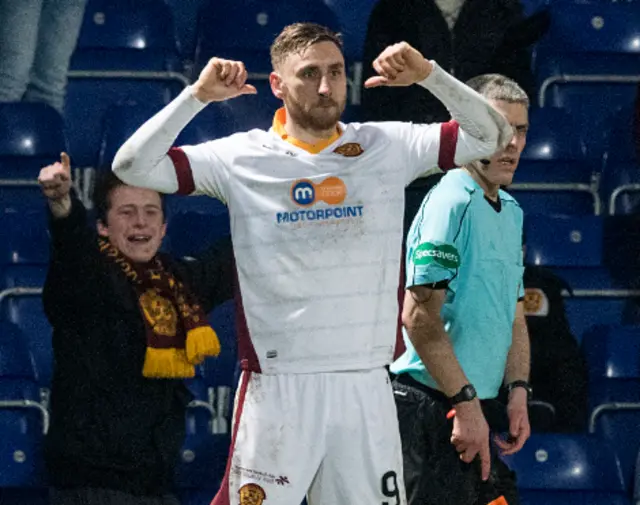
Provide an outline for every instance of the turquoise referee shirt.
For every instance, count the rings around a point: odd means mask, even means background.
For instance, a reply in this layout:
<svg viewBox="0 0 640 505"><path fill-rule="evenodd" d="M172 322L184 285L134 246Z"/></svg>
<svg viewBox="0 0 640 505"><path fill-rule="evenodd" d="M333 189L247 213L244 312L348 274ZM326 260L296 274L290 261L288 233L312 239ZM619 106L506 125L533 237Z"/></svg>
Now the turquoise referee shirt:
<svg viewBox="0 0 640 505"><path fill-rule="evenodd" d="M496 397L503 380L507 357L512 341L512 329L517 301L524 296L522 240L523 212L514 198L501 189L497 203L486 198L482 189L465 170L457 169L448 173L426 196L412 224L407 238L406 275L406 287L425 286L446 287L446 297L441 313L444 327L450 338L457 358L465 374L476 389L480 399ZM413 378L430 387L437 389L437 385L418 356L404 329L406 351L390 366L394 374L409 373Z"/></svg>

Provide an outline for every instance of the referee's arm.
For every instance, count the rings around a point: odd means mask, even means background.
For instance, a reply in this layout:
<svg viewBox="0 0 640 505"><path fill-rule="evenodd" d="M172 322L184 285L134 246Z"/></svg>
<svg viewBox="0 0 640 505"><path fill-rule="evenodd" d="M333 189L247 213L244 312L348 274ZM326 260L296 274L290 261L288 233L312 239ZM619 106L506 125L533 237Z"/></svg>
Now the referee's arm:
<svg viewBox="0 0 640 505"><path fill-rule="evenodd" d="M444 328L440 313L445 301L446 289L438 289L440 282L429 286L419 285L406 289L402 315L402 320L408 336L418 355L442 392L449 397L454 396L469 382L456 357L449 337ZM478 454L481 461L481 474L483 480L488 480L490 470L489 429L481 409L478 398L457 404L451 441L460 455L462 462L471 463Z"/></svg>
<svg viewBox="0 0 640 505"><path fill-rule="evenodd" d="M430 286L411 286L405 293L402 316L403 324L410 340L420 358L438 385L439 389L448 397L452 397L462 389L469 382L456 357L449 337L445 330L440 314L445 301L446 289L434 289Z"/></svg>
<svg viewBox="0 0 640 505"><path fill-rule="evenodd" d="M530 346L529 337L524 310L524 301L518 301L516 308L516 313L513 325L512 336L512 344L508 355L505 373L505 385L516 381L528 381L530 370Z"/></svg>
<svg viewBox="0 0 640 505"><path fill-rule="evenodd" d="M508 354L505 372L505 384L509 384L515 381L528 381L530 366L530 346L523 301L518 301L512 332L512 344ZM505 440L497 438L496 443L504 455L509 455L517 452L523 447L531 432L528 415L528 393L523 387L516 387L510 391L507 409L509 420L509 439Z"/></svg>

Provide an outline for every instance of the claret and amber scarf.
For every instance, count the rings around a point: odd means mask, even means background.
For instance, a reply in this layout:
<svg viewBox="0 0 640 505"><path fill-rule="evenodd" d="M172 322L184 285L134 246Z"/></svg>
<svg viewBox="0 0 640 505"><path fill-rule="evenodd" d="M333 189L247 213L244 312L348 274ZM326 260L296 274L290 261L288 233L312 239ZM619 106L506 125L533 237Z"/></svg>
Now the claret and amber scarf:
<svg viewBox="0 0 640 505"><path fill-rule="evenodd" d="M120 267L135 290L139 306L145 323L147 347L144 365L142 372L143 376L155 378L186 378L195 376L195 365L200 364L206 356L217 356L220 352L220 342L215 332L208 322L203 310L182 282L166 269L157 255L148 263L143 266L130 261L106 239L99 237L99 250L108 259Z"/></svg>

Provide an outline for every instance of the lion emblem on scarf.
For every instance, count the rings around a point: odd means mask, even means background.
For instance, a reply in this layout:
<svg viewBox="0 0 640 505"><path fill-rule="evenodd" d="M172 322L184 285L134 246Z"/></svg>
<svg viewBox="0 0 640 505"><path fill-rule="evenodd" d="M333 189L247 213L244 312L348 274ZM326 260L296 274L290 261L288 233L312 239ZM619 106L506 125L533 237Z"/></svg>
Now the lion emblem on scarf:
<svg viewBox="0 0 640 505"><path fill-rule="evenodd" d="M176 335L177 323L177 313L176 309L171 301L159 295L156 290L150 289L141 294L139 302L146 318L156 334L172 337Z"/></svg>

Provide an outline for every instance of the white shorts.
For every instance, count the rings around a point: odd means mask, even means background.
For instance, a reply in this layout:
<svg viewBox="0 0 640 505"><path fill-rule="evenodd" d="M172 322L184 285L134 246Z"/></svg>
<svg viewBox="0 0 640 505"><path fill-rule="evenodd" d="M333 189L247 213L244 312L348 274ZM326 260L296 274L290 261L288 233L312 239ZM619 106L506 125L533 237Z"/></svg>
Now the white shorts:
<svg viewBox="0 0 640 505"><path fill-rule="evenodd" d="M406 499L403 480L401 444L395 404L387 371L383 368L368 371L302 374L264 375L243 371L236 397L230 458L221 488L211 505L299 505L306 495L310 505L406 505Z"/></svg>

